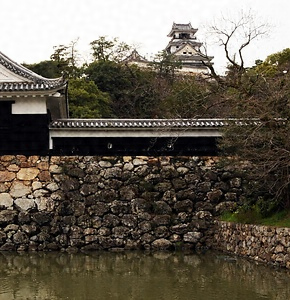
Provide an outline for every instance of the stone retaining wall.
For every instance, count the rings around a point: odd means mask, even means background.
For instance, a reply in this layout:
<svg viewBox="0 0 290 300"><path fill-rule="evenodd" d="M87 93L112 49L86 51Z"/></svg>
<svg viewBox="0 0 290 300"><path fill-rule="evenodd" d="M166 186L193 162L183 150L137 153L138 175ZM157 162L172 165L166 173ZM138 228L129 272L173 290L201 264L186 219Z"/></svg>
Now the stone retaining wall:
<svg viewBox="0 0 290 300"><path fill-rule="evenodd" d="M213 247L218 250L225 251L237 255L250 258L250 259L283 267L290 268L290 228L280 228L247 224L238 224L227 222L216 221L214 232Z"/></svg>
<svg viewBox="0 0 290 300"><path fill-rule="evenodd" d="M78 157L0 156L0 251L15 250L56 250L69 251L111 249L174 249L213 248L257 260L290 268L290 229L275 228L251 225L245 225L214 221L216 215L235 206L243 195L242 179L234 174L230 168L219 168L218 157Z"/></svg>
<svg viewBox="0 0 290 300"><path fill-rule="evenodd" d="M97 249L165 249L207 247L211 242L213 216L225 208L233 207L242 193L241 178L236 177L230 170L219 169L217 164L218 158L182 157L75 157L1 156L0 161L0 250L64 250L71 251Z"/></svg>

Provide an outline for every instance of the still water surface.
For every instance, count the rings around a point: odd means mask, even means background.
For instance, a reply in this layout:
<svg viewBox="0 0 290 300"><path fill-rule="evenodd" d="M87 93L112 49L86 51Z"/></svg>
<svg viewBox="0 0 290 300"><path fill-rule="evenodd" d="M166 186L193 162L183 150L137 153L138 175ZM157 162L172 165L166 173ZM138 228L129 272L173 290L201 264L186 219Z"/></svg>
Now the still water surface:
<svg viewBox="0 0 290 300"><path fill-rule="evenodd" d="M215 252L209 252L205 254L165 253L125 252L120 253L104 252L98 252L87 254L47 253L2 253L0 255L0 300L7 300L60 300L64 299L77 300L213 300L286 300L290 299L290 274L285 270L277 270L271 267L260 265L241 259L231 258Z"/></svg>

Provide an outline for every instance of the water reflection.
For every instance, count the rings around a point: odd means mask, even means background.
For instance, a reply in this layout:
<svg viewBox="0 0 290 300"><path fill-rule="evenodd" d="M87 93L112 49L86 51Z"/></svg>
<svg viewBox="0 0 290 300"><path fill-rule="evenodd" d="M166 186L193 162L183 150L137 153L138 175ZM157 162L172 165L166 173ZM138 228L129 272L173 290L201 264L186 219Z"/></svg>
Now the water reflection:
<svg viewBox="0 0 290 300"><path fill-rule="evenodd" d="M125 252L119 253L101 252L87 254L45 253L0 253L0 300L34 299L41 300L47 299L52 300L68 299L73 300L107 300L111 299L126 300L164 300L243 300L270 299L281 300L290 299L290 274L284 270L278 270L241 259L235 259L212 252L204 254L166 253Z"/></svg>

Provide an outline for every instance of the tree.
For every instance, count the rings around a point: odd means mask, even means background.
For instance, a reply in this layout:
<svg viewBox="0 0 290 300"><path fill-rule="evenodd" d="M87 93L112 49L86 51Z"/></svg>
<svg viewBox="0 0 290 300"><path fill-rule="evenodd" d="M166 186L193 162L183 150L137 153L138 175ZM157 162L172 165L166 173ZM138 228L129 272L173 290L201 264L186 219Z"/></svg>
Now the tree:
<svg viewBox="0 0 290 300"><path fill-rule="evenodd" d="M42 76L48 78L57 78L61 76L62 76L60 70L56 61L49 60L45 60L38 63L32 64L23 64L25 67Z"/></svg>
<svg viewBox="0 0 290 300"><path fill-rule="evenodd" d="M50 78L56 78L61 76L65 76L69 78L78 78L82 76L83 69L79 65L79 57L78 52L76 48L77 40L72 42L67 46L63 45L55 46L53 47L54 53L50 56L50 60L41 61L41 62L33 64L24 64L24 66L28 68L34 72L45 77Z"/></svg>
<svg viewBox="0 0 290 300"><path fill-rule="evenodd" d="M228 102L230 107L231 117L241 119L241 123L232 122L226 131L221 145L225 154L237 156L237 161L248 161L252 167L251 172L246 175L255 183L255 188L252 188L249 194L249 199L251 203L259 203L260 208L262 213L267 214L273 211L281 208L290 207L290 143L289 138L290 126L289 122L290 114L290 74L282 72L269 72L269 66L273 66L275 71L290 63L287 59L281 59L280 64L276 58L281 58L281 53L276 53L269 56L263 63L259 63L256 67L245 71L241 78L240 85L230 94L227 89Z"/></svg>
<svg viewBox="0 0 290 300"><path fill-rule="evenodd" d="M71 42L68 46L64 45L54 46L54 53L49 57L52 61L56 62L59 72L65 75L70 78L78 78L80 77L82 72L82 68L78 67L79 63L79 58L78 51L76 47L77 46L78 38L77 40L71 41Z"/></svg>
<svg viewBox="0 0 290 300"><path fill-rule="evenodd" d="M227 162L239 172L241 168L241 162L248 162L252 169L245 175L252 185L248 191L248 196L244 204L249 208L256 204L264 215L281 208L290 207L290 179L289 175L290 163L289 127L290 107L290 80L288 72L290 51L286 49L281 52L270 55L264 62L258 60L255 66L247 69L243 51L257 39L266 35L268 31L269 25L265 23L256 23L257 17L253 16L251 12L247 13L242 12L238 19L234 20L223 18L210 27L211 33L215 35L219 43L223 48L228 65L226 76L222 77L215 72L214 66L209 66L212 76L216 81L216 85L211 85L211 91L216 94L218 111L224 111L219 115L228 119L229 126L227 126L220 144L221 153L226 157L231 157Z"/></svg>
<svg viewBox="0 0 290 300"><path fill-rule="evenodd" d="M124 42L119 42L118 38L109 39L105 36L101 36L96 40L92 41L90 44L92 51L92 55L95 61L109 61L120 62L128 55L131 48L129 45Z"/></svg>
<svg viewBox="0 0 290 300"><path fill-rule="evenodd" d="M266 58L264 62L262 60L259 64L259 61L256 67L256 71L261 74L267 76L271 76L282 75L288 73L290 70L290 48L287 48L281 51L270 55Z"/></svg>
<svg viewBox="0 0 290 300"><path fill-rule="evenodd" d="M168 118L197 118L214 117L218 117L215 113L216 109L212 110L212 104L213 100L209 82L194 76L178 76L174 82L170 85L167 85L167 94L161 101L161 111L163 111L164 116Z"/></svg>
<svg viewBox="0 0 290 300"><path fill-rule="evenodd" d="M95 61L88 65L85 71L85 73L90 80L94 81L98 88L104 92L108 92L113 98L117 98L120 93L122 89L127 88L130 84L127 78L128 77L128 73L124 67L120 64L113 61L106 61L100 60L102 61Z"/></svg>
<svg viewBox="0 0 290 300"><path fill-rule="evenodd" d="M71 79L69 82L69 86L68 90L69 100L70 116L73 118L106 118L111 116L110 101L110 96L106 93L100 91L93 81L89 81L83 78L81 79Z"/></svg>
<svg viewBox="0 0 290 300"><path fill-rule="evenodd" d="M142 70L136 66L123 63L124 58L128 56L128 51L132 49L126 43L120 42L116 39L110 40L105 37L101 37L90 44L92 48L93 52L94 61L87 65L85 72L88 79L94 81L100 90L109 94L111 98L112 115L116 117L125 118L149 118L157 115L157 107L159 103L158 93L156 90L157 86L154 82L156 81L156 73L151 70Z"/></svg>
<svg viewBox="0 0 290 300"><path fill-rule="evenodd" d="M181 62L179 62L173 54L168 53L164 50L163 50L156 55L151 65L153 69L161 77L167 78L169 80L173 81L175 77L177 69L181 69Z"/></svg>
<svg viewBox="0 0 290 300"><path fill-rule="evenodd" d="M158 115L158 106L160 103L162 93L168 90L166 82L162 79L156 77L156 73L151 70L145 70L133 65L130 66L125 64L117 63L113 61L94 61L87 67L86 72L88 79L94 81L100 90L109 94L111 98L111 106L113 116L121 118L151 118Z"/></svg>
<svg viewBox="0 0 290 300"><path fill-rule="evenodd" d="M123 65L123 67L128 85L124 88L119 96L118 101L114 101L112 105L113 109L118 116L122 118L154 118L158 117L162 118L166 115L165 111L161 109L161 101L167 96L170 91L170 89L167 81L162 78L156 77L156 73L149 69L140 69L139 67L132 65L131 66Z"/></svg>
<svg viewBox="0 0 290 300"><path fill-rule="evenodd" d="M234 20L223 16L218 20L209 26L209 31L212 36L214 36L218 44L224 49L225 57L228 63L228 78L232 79L226 84L239 85L242 76L246 70L244 56L244 50L251 45L256 40L266 35L269 30L269 26L266 22L256 23L257 17L253 15L251 11L245 12L241 11L237 18ZM213 65L208 65L204 60L204 64L208 66L211 71L214 78L221 82L220 77L218 77Z"/></svg>

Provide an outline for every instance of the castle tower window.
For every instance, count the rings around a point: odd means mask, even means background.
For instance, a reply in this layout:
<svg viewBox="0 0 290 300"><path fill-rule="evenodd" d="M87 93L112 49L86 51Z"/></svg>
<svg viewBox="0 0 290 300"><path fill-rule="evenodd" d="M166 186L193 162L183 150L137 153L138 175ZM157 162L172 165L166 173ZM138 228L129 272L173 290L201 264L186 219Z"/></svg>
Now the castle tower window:
<svg viewBox="0 0 290 300"><path fill-rule="evenodd" d="M186 33L180 33L180 38L183 39L190 39L190 34Z"/></svg>

